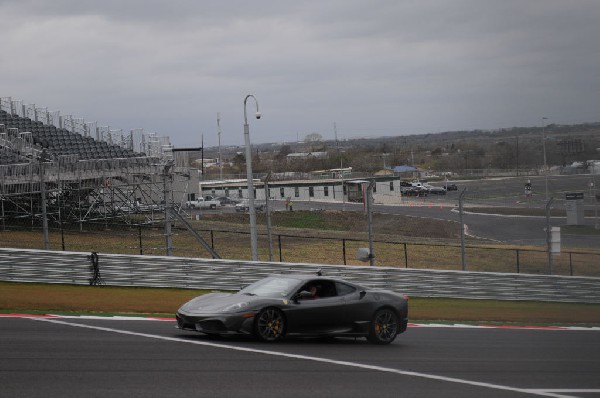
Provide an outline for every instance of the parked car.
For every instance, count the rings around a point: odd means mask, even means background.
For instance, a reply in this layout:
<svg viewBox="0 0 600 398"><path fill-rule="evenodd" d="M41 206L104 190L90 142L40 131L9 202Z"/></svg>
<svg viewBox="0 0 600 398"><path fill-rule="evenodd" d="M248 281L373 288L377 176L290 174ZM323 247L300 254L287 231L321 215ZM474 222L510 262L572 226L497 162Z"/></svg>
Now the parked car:
<svg viewBox="0 0 600 398"><path fill-rule="evenodd" d="M406 196L424 197L428 196L428 191L425 189L421 187L416 187L412 186L414 187L406 187L401 190L401 193Z"/></svg>
<svg viewBox="0 0 600 398"><path fill-rule="evenodd" d="M444 186L447 191L457 191L458 189L457 185L452 183L448 183L444 185Z"/></svg>
<svg viewBox="0 0 600 398"><path fill-rule="evenodd" d="M248 212L250 207L249 206L249 202L246 198L235 205L235 210L238 212ZM264 211L266 205L264 201L255 200L254 202L254 206L256 210L260 211Z"/></svg>
<svg viewBox="0 0 600 398"><path fill-rule="evenodd" d="M442 195L446 195L447 192L445 188L444 187L432 186L427 186L426 189L427 189L429 194Z"/></svg>
<svg viewBox="0 0 600 398"><path fill-rule="evenodd" d="M304 275L290 274L267 277L256 282L236 293L210 293L195 298L183 305L176 313L177 326L181 329L197 331L209 335L248 334L264 341L278 341L286 336L335 337L365 337L369 342L382 345L391 343L397 335L407 330L408 316L408 297L391 291L367 288L338 278L315 275Z"/></svg>
<svg viewBox="0 0 600 398"><path fill-rule="evenodd" d="M232 205L234 205L238 203L238 201L228 197L217 197L215 200L219 201L221 206Z"/></svg>
<svg viewBox="0 0 600 398"><path fill-rule="evenodd" d="M215 209L219 206L221 206L220 202L216 200L208 199L201 197L195 200L189 201L187 201L185 205L187 208L196 209L194 208L203 209Z"/></svg>

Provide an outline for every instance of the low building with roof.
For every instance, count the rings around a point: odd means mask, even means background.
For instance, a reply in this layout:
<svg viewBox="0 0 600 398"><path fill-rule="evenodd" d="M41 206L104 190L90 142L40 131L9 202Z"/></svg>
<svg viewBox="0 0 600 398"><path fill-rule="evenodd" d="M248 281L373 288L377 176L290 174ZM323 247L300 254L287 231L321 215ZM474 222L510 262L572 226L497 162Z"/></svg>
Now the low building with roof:
<svg viewBox="0 0 600 398"><path fill-rule="evenodd" d="M326 178L315 180L303 180L269 181L268 186L268 194L269 200L288 200L330 202L342 203L347 202L364 202L364 193L370 180L375 180L375 185L373 193L373 199L376 204L399 204L402 200L400 178L396 176L386 176L366 179L358 179ZM200 181L200 194L204 196L208 195L215 196L223 196L238 200L248 198L247 180L242 178L237 180L211 181ZM264 181L256 179L253 182L256 200L265 200L267 196Z"/></svg>

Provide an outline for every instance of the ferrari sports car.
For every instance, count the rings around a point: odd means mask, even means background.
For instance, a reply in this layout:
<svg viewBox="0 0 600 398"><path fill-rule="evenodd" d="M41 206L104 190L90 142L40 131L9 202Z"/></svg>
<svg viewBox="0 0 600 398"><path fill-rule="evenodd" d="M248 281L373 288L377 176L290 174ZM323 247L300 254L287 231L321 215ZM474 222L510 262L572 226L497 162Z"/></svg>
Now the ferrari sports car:
<svg viewBox="0 0 600 398"><path fill-rule="evenodd" d="M376 344L389 344L401 333L406 330L408 321L408 297L387 290L371 289L333 277L289 274L269 276L250 285L236 293L210 293L195 298L183 305L176 314L177 324L180 329L197 331L209 335L248 334L268 342L281 340L286 336L295 336L318 337L322 336L343 337L365 337L370 342Z"/></svg>

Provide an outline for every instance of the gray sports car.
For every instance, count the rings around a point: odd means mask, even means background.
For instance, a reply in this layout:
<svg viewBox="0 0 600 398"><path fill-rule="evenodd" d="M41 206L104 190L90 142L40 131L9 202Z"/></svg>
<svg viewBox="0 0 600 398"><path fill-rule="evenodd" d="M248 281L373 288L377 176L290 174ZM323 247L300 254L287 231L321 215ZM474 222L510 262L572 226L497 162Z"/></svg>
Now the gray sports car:
<svg viewBox="0 0 600 398"><path fill-rule="evenodd" d="M406 330L408 319L408 297L387 290L371 289L336 278L311 275L301 275L291 274L272 276L260 280L235 293L212 293L199 296L184 304L175 315L179 329L193 330L210 335L243 334L251 334L264 341L276 341L288 336L311 336L366 337L368 341L377 344L390 344L396 336Z"/></svg>

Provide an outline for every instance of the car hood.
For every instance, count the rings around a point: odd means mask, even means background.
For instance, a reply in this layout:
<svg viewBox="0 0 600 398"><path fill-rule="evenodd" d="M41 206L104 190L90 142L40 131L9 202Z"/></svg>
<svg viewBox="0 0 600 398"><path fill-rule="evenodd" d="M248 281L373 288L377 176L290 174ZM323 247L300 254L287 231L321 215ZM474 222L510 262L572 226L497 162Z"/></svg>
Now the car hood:
<svg viewBox="0 0 600 398"><path fill-rule="evenodd" d="M179 310L188 313L207 314L216 313L221 313L236 312L248 308L251 301L253 301L251 296L246 296L237 294L223 293L210 293L205 295L199 296L191 300L183 305Z"/></svg>

